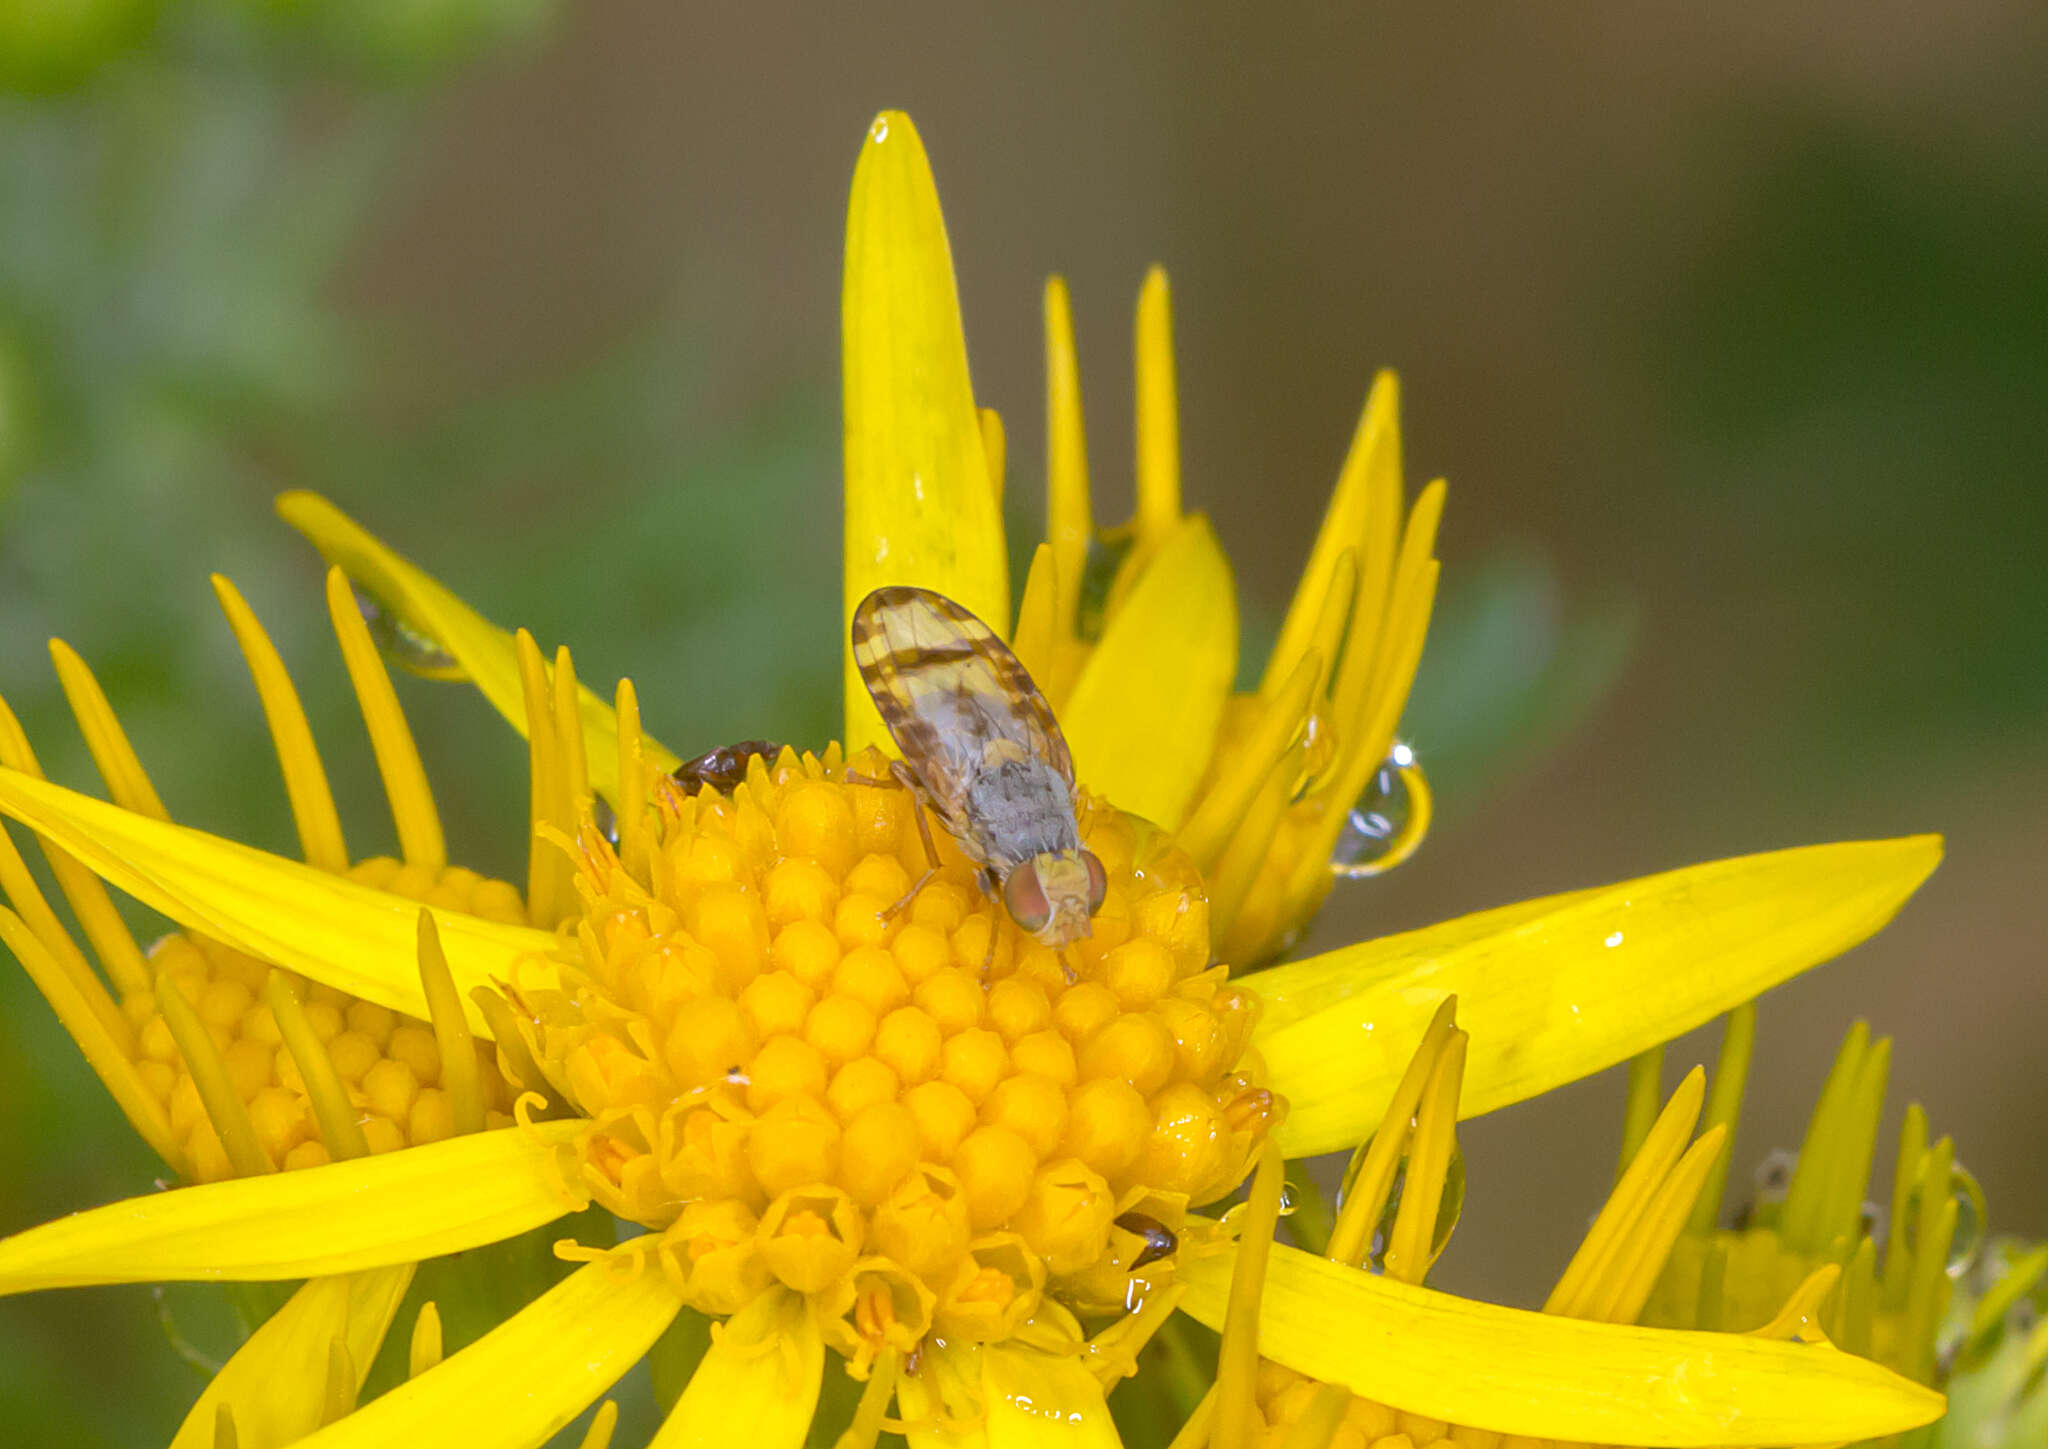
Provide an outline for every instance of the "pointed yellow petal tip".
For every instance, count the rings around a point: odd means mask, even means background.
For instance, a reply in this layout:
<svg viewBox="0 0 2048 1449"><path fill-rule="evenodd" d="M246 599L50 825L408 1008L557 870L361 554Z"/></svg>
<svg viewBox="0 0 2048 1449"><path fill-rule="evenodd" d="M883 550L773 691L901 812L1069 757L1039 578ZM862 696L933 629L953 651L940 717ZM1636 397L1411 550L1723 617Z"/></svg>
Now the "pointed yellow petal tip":
<svg viewBox="0 0 2048 1449"><path fill-rule="evenodd" d="M1942 840L1927 835L1789 849L1712 862L1609 886L1499 908L1247 976L1241 984L1261 997L1263 1009L1255 1039L1271 1068L1270 1085L1291 1103L1279 1140L1290 1157L1334 1150L1370 1135L1405 1066L1407 1048L1444 992L1457 991L1473 1042L1461 1111L1466 1117L1494 1110L1625 1060L1846 951L1884 926L1940 862Z"/></svg>
<svg viewBox="0 0 2048 1449"><path fill-rule="evenodd" d="M855 172L848 212L842 315L845 493L843 624L866 593L884 584L912 584L935 590L961 603L999 633L1008 632L1009 588L1002 527L972 388L953 268L938 196L924 148L908 116L892 110L872 123ZM848 749L886 743L887 735L853 664L850 647L843 652Z"/></svg>

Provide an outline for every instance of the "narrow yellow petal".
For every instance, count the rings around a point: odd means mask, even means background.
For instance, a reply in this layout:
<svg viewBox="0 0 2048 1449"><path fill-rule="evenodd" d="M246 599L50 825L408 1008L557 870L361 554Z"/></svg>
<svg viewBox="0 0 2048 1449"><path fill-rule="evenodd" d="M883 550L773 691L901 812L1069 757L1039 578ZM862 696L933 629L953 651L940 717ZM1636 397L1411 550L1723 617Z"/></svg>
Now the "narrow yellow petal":
<svg viewBox="0 0 2048 1449"><path fill-rule="evenodd" d="M1269 1085L1291 1102L1279 1139L1289 1156L1312 1155L1353 1144L1372 1132L1406 1065L1409 1049L1444 995L1457 994L1472 1042L1461 1113L1474 1116L1587 1075L1670 1038L1853 946L1885 924L1934 868L1942 855L1938 836L1784 850L1715 862L1611 886L1528 902L1365 943L1245 977L1240 984L1260 995L1265 1007L1254 1039L1269 1066Z"/></svg>
<svg viewBox="0 0 2048 1449"><path fill-rule="evenodd" d="M1302 734L1313 698L1321 681L1324 657L1312 649L1299 660L1294 671L1274 693L1259 702L1256 721L1243 738L1243 742L1222 761L1218 774L1179 836L1179 842L1205 871L1211 870L1232 838L1259 791L1260 785Z"/></svg>
<svg viewBox="0 0 2048 1449"><path fill-rule="evenodd" d="M332 792L298 693L278 651L245 599L228 579L216 573L211 579L218 600L252 676L272 736L305 860L315 867L337 873L347 871L350 862Z"/></svg>
<svg viewBox="0 0 2048 1449"><path fill-rule="evenodd" d="M1180 521L1181 486L1176 375L1169 282L1164 269L1154 265L1141 286L1135 321L1135 354L1136 530L1139 549L1147 551L1160 545Z"/></svg>
<svg viewBox="0 0 2048 1449"><path fill-rule="evenodd" d="M472 1133L483 1129L486 1111L482 1078L468 1022L431 912L422 908L418 917L417 955L422 986L442 1066L442 1087L449 1099L453 1128L456 1133Z"/></svg>
<svg viewBox="0 0 2048 1449"><path fill-rule="evenodd" d="M160 1011L189 1073L208 1119L237 1175L250 1177L276 1170L259 1141L250 1113L208 1028L167 972L159 977L155 996Z"/></svg>
<svg viewBox="0 0 2048 1449"><path fill-rule="evenodd" d="M1059 586L1053 546L1041 543L1036 547L1027 575L1012 645L1017 656L1040 689L1057 707L1060 701L1051 694L1056 649L1071 629L1071 620L1063 625L1059 612Z"/></svg>
<svg viewBox="0 0 2048 1449"><path fill-rule="evenodd" d="M171 1449L213 1449L215 1427L223 1405L232 1411L239 1449L281 1449L319 1428L330 1346L338 1338L346 1346L350 1363L357 1369L355 1391L375 1357L415 1271L412 1263L312 1279L255 1331L208 1385L173 1439Z"/></svg>
<svg viewBox="0 0 2048 1449"><path fill-rule="evenodd" d="M417 745L400 706L383 659L370 634L344 571L337 565L328 571L326 592L330 616L367 729L406 862L440 872L447 860L443 831Z"/></svg>
<svg viewBox="0 0 2048 1449"><path fill-rule="evenodd" d="M957 601L1000 633L1010 623L1009 590L1001 517L990 485L981 429L973 398L953 269L938 197L924 148L908 115L885 111L871 124L856 168L849 205L843 284L844 625L865 594L884 584L907 584L933 589ZM847 649L843 649L848 752L889 739Z"/></svg>
<svg viewBox="0 0 2048 1449"><path fill-rule="evenodd" d="M283 519L304 534L330 563L338 566L394 619L431 648L443 652L452 663L447 669L423 671L442 678L467 678L514 727L524 733L526 721L512 636L483 618L433 578L383 544L322 497L303 491L281 494L275 506ZM586 688L578 697L594 788L608 799L615 799L616 726L610 705ZM680 758L651 739L647 743L648 758L664 771L675 768Z"/></svg>
<svg viewBox="0 0 2048 1449"><path fill-rule="evenodd" d="M170 817L95 676L80 655L62 640L51 639L49 647L63 691L111 798L122 807L161 819Z"/></svg>
<svg viewBox="0 0 2048 1449"><path fill-rule="evenodd" d="M1272 1246L1260 1316L1260 1352L1296 1370L1418 1415L1505 1433L1600 1443L1663 1446L1833 1443L1875 1437L1931 1421L1944 1410L1941 1395L1827 1345L1778 1342L1756 1337L1649 1329L1568 1319L1479 1303L1350 1269L1279 1243ZM1180 1279L1190 1287L1185 1311L1214 1328L1224 1322L1234 1252L1185 1262Z"/></svg>
<svg viewBox="0 0 2048 1449"><path fill-rule="evenodd" d="M0 942L13 952L79 1048L89 1067L98 1076L138 1134L172 1169L183 1172L187 1159L162 1105L138 1074L128 1041L115 1036L104 1017L91 1004L74 978L16 914L0 907Z"/></svg>
<svg viewBox="0 0 2048 1449"><path fill-rule="evenodd" d="M273 969L266 977L264 995L285 1048L297 1066L321 1140L332 1160L361 1158L370 1154L357 1105L305 1010L296 977L283 969Z"/></svg>
<svg viewBox="0 0 2048 1449"><path fill-rule="evenodd" d="M61 844L110 884L192 929L346 992L424 1019L429 1014L416 962L418 903L203 832L149 819L13 771L0 770L0 814L9 815ZM451 972L465 996L472 987L510 978L514 963L534 958L521 975L538 983L545 971L538 958L555 947L553 935L450 911L435 916ZM488 1029L472 1008L471 1030L488 1035Z"/></svg>
<svg viewBox="0 0 2048 1449"><path fill-rule="evenodd" d="M671 1322L682 1305L666 1275L648 1265L630 1261L631 1244L578 1270L497 1328L418 1378L412 1379L301 1442L298 1449L436 1449L531 1449L546 1442L635 1364Z"/></svg>
<svg viewBox="0 0 2048 1449"><path fill-rule="evenodd" d="M1353 551L1358 575L1359 603L1353 614L1350 633L1352 652L1371 652L1385 605L1401 508L1401 470L1397 381L1392 373L1383 371L1374 381L1323 520L1268 663L1261 691L1273 688L1291 672L1302 653L1310 646L1339 557Z"/></svg>
<svg viewBox="0 0 2048 1449"><path fill-rule="evenodd" d="M810 1429L824 1370L824 1345L815 1319L800 1296L779 1289L770 1291L715 1330L713 1342L649 1449L720 1449L737 1444L752 1449L801 1449Z"/></svg>
<svg viewBox="0 0 2048 1449"><path fill-rule="evenodd" d="M0 1295L85 1284L195 1280L284 1280L406 1263L499 1241L580 1208L564 1187L556 1152L582 1129L579 1122L551 1122L476 1134L353 1161L167 1191L81 1212L0 1240Z"/></svg>
<svg viewBox="0 0 2048 1449"><path fill-rule="evenodd" d="M1171 831L1179 826L1207 765L1236 671L1237 620L1231 572L1205 516L1189 516L1168 537L1110 623L1074 685L1061 718L1082 786Z"/></svg>
<svg viewBox="0 0 2048 1449"><path fill-rule="evenodd" d="M1057 615L1070 629L1078 614L1078 602L1093 526L1082 396L1067 285L1056 275L1046 283L1044 298L1047 412L1047 483L1046 538L1052 549L1058 587Z"/></svg>
<svg viewBox="0 0 2048 1449"><path fill-rule="evenodd" d="M983 443L985 462L997 511L1001 513L1004 499L1007 450L1006 430L998 410L982 406L978 411Z"/></svg>

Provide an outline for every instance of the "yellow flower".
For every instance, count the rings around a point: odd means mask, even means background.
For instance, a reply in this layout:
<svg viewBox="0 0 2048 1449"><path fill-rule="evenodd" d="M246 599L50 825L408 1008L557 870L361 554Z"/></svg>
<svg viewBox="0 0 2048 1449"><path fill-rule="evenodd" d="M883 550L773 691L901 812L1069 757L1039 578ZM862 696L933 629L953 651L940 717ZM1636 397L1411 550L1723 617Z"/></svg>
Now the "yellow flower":
<svg viewBox="0 0 2048 1449"><path fill-rule="evenodd" d="M1504 1322L1471 1337L1466 1352L1479 1368L1471 1388L1397 1366L1414 1351L1400 1332L1399 1309L1420 1306L1407 1288L1419 1286L1455 1226L1454 1127L1469 1038L1452 1023L1455 1001L1446 1000L1422 1038L1380 1132L1356 1152L1346 1176L1347 1195L1322 1257L1268 1245L1281 1191L1276 1159L1263 1166L1246 1211L1245 1247L1228 1273L1220 1262L1189 1265L1187 1309L1223 1331L1217 1383L1189 1420L1214 1441L1278 1447L1303 1442L1357 1449L1369 1444L1532 1449L1562 1436L1630 1443L1638 1402L1595 1429L1590 1404L1565 1410L1564 1373L1531 1383L1497 1358L1511 1331ZM1730 1129L1715 1123L1688 1144L1705 1100L1705 1073L1696 1067L1658 1113L1542 1311L1577 1324L1586 1352L1603 1354L1618 1375L1631 1348L1660 1335L1650 1329L1615 1336L1613 1328L1634 1324L1721 1158ZM1287 1365L1258 1358L1258 1343L1274 1326L1261 1292L1281 1283L1313 1285L1326 1301L1352 1295L1384 1298L1371 1340L1334 1342ZM1841 1318L1840 1264L1827 1263L1799 1276L1748 1335L1719 1334L1711 1352L1754 1359L1760 1372L1741 1411L1754 1415L1771 1396L1762 1386L1765 1361L1779 1362L1776 1343L1826 1344L1820 1320ZM1634 1371L1639 1399L1695 1397L1701 1386L1662 1379L1645 1364ZM1848 1412L1835 1422L1840 1438L1860 1438L1895 1426L1884 1412L1858 1423ZM1755 1422L1748 1432L1768 1441L1797 1437L1792 1427ZM1796 1356L1777 1388L1788 1403L1800 1396ZM1564 1354L1572 1330L1558 1325L1550 1343ZM1873 1387L1890 1376L1866 1363L1860 1371ZM1518 1431L1506 1439L1492 1427L1511 1421ZM1371 1257L1377 1277L1356 1271Z"/></svg>
<svg viewBox="0 0 2048 1449"><path fill-rule="evenodd" d="M113 990L13 872L7 937L139 1128L187 1175L236 1174L76 1215L0 1242L0 1292L160 1279L315 1280L232 1361L184 1432L198 1444L232 1421L234 1443L381 1444L535 1445L580 1413L673 1325L719 1320L656 1443L804 1442L831 1353L862 1386L842 1444L866 1447L892 1421L918 1446L1116 1441L1103 1399L1177 1307L1216 1322L1233 1263L1245 1284L1215 1416L1231 1424L1254 1386L1244 1355L1483 1432L1670 1445L1832 1441L1916 1425L1940 1413L1940 1396L1828 1346L1643 1329L1619 1321L1645 1269L1601 1275L1590 1322L1504 1310L1280 1252L1260 1283L1281 1160L1349 1147L1407 1118L1408 1049L1456 994L1468 1033L1436 1089L1433 1131L1636 1055L1842 950L1884 924L1939 860L1931 837L1773 852L1508 907L1228 980L1229 943L1266 952L1314 909L1345 813L1386 761L1433 591L1433 496L1401 527L1390 383L1379 385L1274 666L1272 692L1232 702L1236 630L1226 569L1204 522L1178 516L1162 285L1141 310L1145 452L1137 518L1089 628L1086 512L1056 461L1052 536L1026 581L1017 646L1052 685L1080 767L1083 829L1109 880L1092 937L1056 951L1020 934L942 835L928 863L907 795L885 786L880 729L848 665L847 751L743 750L729 779L692 776L643 732L630 683L609 704L578 684L569 655L501 631L318 498L291 494L279 507L330 559L329 600L397 815L404 867L349 868L305 727L268 645L237 625L264 692L308 859L296 863L168 822L96 691L77 708L115 803L41 781L21 740L0 769L0 810L45 841ZM937 195L909 120L889 114L869 133L850 205L845 331L848 607L881 581L936 587L999 627L1011 620L997 505L1001 426L974 406ZM530 740L530 855L524 896L446 873L430 795L350 587L402 663L473 682ZM558 1244L581 1268L489 1333L443 1358L435 1318L414 1326L413 1379L345 1415L397 1304L391 1274L553 1222L593 1200L646 1231L615 1246ZM269 1021L292 1056L304 1139L264 1133L240 1049ZM202 965L182 977L106 932L100 879L180 923ZM396 1125L399 1030L433 1036L447 1115L350 1136L366 1113ZM325 1050L294 1021L291 976L346 994ZM230 1019L175 1020L223 979L266 997ZM178 1050L155 1059L129 1026L147 993ZM1202 1215L1258 1162L1264 1165L1242 1221ZM178 1132L146 1058L201 1112ZM1415 1216L1400 1242L1416 1278L1437 1244Z"/></svg>

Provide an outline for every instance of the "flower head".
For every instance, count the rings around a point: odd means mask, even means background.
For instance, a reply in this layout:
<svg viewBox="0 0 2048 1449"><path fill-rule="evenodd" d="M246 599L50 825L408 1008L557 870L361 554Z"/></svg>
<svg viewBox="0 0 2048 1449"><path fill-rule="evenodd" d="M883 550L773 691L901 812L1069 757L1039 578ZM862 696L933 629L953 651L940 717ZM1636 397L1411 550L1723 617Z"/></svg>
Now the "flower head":
<svg viewBox="0 0 2048 1449"><path fill-rule="evenodd" d="M536 1444L594 1400L673 1325L715 1318L659 1442L804 1442L831 1353L863 1385L843 1445L871 1446L892 1411L916 1443L1036 1442L1048 1416L1109 1443L1105 1398L1177 1309L1229 1324L1217 1419L1237 1424L1258 1391L1257 1361L1482 1431L1652 1444L1830 1440L1924 1422L1940 1399L1861 1360L1807 1346L1627 1327L1718 1138L1679 1152L1692 1123L1682 1110L1579 1286L1579 1318L1509 1313L1419 1286L1439 1239L1451 1123L1626 1059L1834 954L1882 925L1939 859L1929 838L1775 852L1526 903L1232 979L1229 966L1276 951L1319 904L1360 796L1422 786L1392 739L1434 595L1436 487L1403 516L1391 380L1379 383L1262 689L1234 700L1237 631L1228 569L1205 520L1181 515L1163 280L1141 302L1139 510L1128 531L1096 538L1075 476L1080 422L1053 307L1055 458L1050 522L1011 634L1073 746L1081 836L1104 870L1090 935L1055 947L1024 933L942 832L926 847L913 793L896 788L850 651L846 747L730 749L690 766L647 735L629 682L607 701L579 684L570 654L498 629L322 500L289 494L279 507L330 559L329 600L393 804L405 865L352 868L275 656L252 647L306 850L301 864L169 823L101 703L79 709L116 799L109 805L40 780L22 744L0 767L0 811L43 839L90 933L110 884L178 921L212 974L147 973L113 936L92 943L122 992L151 990L209 1126L235 1175L79 1215L0 1241L0 1292L118 1280L313 1278L280 1331L255 1335L210 1390L247 1443L268 1383L306 1383L305 1343L367 1363L414 1263L522 1234L594 1203L648 1232L556 1250L582 1266L482 1337L442 1358L437 1327L415 1328L417 1376L322 1429L312 1443ZM1000 628L1011 619L998 510L1001 424L975 407L935 189L908 119L887 115L870 131L850 205L846 316L847 606L885 583L936 589ZM529 870L523 893L450 873L422 769L357 602L402 664L475 684L529 740ZM196 1117L179 1135L80 952L59 943L21 870L8 873L13 945L146 1136L215 1170ZM1356 1207L1337 1263L1268 1247L1282 1161L1365 1141L1362 1181L1407 1181L1379 1278L1348 1267L1372 1209ZM233 1072L270 1020L304 1087L306 1135L265 1134ZM424 1074L398 1122L401 1017L434 1037L444 1106L415 1123ZM294 976L348 996L325 1042ZM251 993L210 1024L204 1003L222 978ZM1204 1214L1257 1166L1247 1210Z"/></svg>

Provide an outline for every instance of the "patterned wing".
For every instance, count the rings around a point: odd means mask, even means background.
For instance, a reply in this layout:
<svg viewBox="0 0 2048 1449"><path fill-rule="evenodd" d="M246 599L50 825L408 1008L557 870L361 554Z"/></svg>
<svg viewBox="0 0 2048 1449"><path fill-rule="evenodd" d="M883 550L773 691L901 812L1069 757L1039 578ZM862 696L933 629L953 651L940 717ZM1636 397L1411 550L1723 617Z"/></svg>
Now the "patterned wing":
<svg viewBox="0 0 2048 1449"><path fill-rule="evenodd" d="M855 662L895 742L957 837L968 787L977 775L1006 759L1035 758L1051 765L1071 787L1074 783L1070 752L1049 706L1014 653L978 618L943 595L910 586L889 586L872 591L855 610L851 631Z"/></svg>

